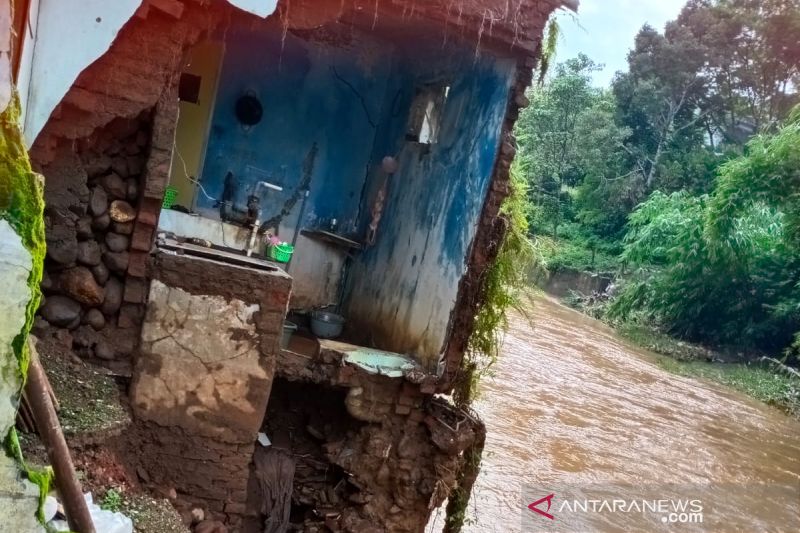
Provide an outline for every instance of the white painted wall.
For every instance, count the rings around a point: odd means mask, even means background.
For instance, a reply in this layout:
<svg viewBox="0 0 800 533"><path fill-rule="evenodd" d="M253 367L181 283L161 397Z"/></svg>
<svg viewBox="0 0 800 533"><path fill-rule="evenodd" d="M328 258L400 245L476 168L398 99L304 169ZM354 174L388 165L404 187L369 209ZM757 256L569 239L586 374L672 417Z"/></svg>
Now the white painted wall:
<svg viewBox="0 0 800 533"><path fill-rule="evenodd" d="M272 14L275 10L277 6L278 0L229 0L229 3L241 9L262 17L266 17Z"/></svg>
<svg viewBox="0 0 800 533"><path fill-rule="evenodd" d="M119 31L134 14L143 0L38 0L38 17L35 11L37 2L33 2L30 16L36 16L36 23L30 22L36 30L35 38L27 47L31 53L22 58L21 71L30 73L24 99L24 133L26 145L30 147L56 107L82 71L108 50ZM262 17L273 14L278 0L228 0L232 5Z"/></svg>
<svg viewBox="0 0 800 533"><path fill-rule="evenodd" d="M38 20L40 0L31 0L25 28L25 33L20 62L20 68L17 83L17 90L20 98L21 114L20 118L21 124L25 123L32 71L33 54L36 38L38 31Z"/></svg>
<svg viewBox="0 0 800 533"><path fill-rule="evenodd" d="M86 67L107 51L120 29L134 15L142 0L40 0L37 36L33 53L31 76L24 132L27 145L31 145L56 107L79 75Z"/></svg>

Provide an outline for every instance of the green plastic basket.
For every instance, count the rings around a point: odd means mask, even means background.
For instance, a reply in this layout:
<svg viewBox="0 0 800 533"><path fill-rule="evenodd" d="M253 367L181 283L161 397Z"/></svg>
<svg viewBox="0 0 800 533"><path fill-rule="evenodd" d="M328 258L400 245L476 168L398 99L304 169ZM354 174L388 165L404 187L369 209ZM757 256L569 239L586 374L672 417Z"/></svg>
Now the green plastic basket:
<svg viewBox="0 0 800 533"><path fill-rule="evenodd" d="M290 260L294 250L293 246L289 244L283 244L271 245L268 250L269 257L274 260L281 263L286 263Z"/></svg>
<svg viewBox="0 0 800 533"><path fill-rule="evenodd" d="M170 209L173 205L178 195L178 191L175 187L168 186L165 191L162 203L162 208L166 209Z"/></svg>

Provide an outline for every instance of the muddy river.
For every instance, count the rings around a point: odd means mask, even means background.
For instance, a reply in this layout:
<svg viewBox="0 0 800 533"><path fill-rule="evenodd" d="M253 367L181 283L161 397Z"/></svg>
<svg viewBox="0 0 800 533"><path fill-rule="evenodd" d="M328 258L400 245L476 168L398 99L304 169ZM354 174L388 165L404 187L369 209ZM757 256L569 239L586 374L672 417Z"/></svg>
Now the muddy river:
<svg viewBox="0 0 800 533"><path fill-rule="evenodd" d="M486 379L476 409L487 423L488 435L482 470L473 495L466 532L563 531L722 531L727 532L800 531L800 422L771 407L713 383L676 376L658 367L650 353L630 345L601 323L542 297L536 299L529 318L514 316L492 378ZM645 497L663 499L693 500L702 507L703 525L694 513L670 515L670 524L642 526L642 518L632 503ZM617 508L584 513L569 527L558 529L572 509L559 498L584 489L588 495L602 486L606 496L624 502ZM525 508L529 503L553 493L551 518ZM668 515L654 515L665 523ZM546 511L546 500L536 507Z"/></svg>

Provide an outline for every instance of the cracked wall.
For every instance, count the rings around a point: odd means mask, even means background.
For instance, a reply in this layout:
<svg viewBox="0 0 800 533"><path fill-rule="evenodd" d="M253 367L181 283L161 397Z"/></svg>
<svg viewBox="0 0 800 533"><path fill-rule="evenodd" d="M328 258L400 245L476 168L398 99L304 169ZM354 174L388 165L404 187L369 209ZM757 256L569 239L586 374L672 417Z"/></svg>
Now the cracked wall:
<svg viewBox="0 0 800 533"><path fill-rule="evenodd" d="M271 377L260 363L260 354L253 316L260 308L258 304L247 304L235 298L228 300L220 296L193 295L179 288L171 288L155 279L151 284L147 314L142 329L142 362L132 389L133 404L137 418L168 426L177 426L200 435L225 440L257 432L258 419L263 413L247 400L252 387L266 387ZM254 419L257 427L251 427Z"/></svg>
<svg viewBox="0 0 800 533"><path fill-rule="evenodd" d="M173 487L178 495L177 507L200 506L212 516L236 527L244 512L247 483L254 444L265 413L279 349L279 340L291 290L291 278L281 271L256 270L207 259L158 251L153 258L147 274L151 279L147 310L142 330L140 351L134 370L131 399L136 425L131 437L132 455L138 459L140 477L157 487Z"/></svg>

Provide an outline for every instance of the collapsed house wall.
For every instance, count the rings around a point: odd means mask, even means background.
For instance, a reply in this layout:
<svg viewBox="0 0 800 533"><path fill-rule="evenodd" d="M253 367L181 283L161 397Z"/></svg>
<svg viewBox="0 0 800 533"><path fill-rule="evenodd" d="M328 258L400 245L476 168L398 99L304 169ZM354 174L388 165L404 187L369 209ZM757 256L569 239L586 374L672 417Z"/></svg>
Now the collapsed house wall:
<svg viewBox="0 0 800 533"><path fill-rule="evenodd" d="M426 57L414 45L403 52L391 86L387 92L386 127L391 133L383 135L373 154L373 164L362 209L364 232L378 191L385 181L388 191L375 245L366 249L353 263L348 279L346 311L354 331L368 331L371 339L377 346L397 352L411 354L431 373L436 372L448 331L448 319L455 301L459 281L464 272L469 248L475 234L476 224L491 177L508 91L516 66L514 61L490 56L475 58L472 50L454 46L443 48L437 58ZM432 85L448 87L438 126L439 134L434 143L426 144L406 139L409 116L397 110L409 109L418 90ZM398 160L398 171L388 178L381 168L380 161L386 155L392 155Z"/></svg>
<svg viewBox="0 0 800 533"><path fill-rule="evenodd" d="M269 357L277 351L274 332L259 350L256 378L247 391L245 424L224 437L228 404L211 395L208 402L197 404L194 397L176 405L169 418L147 417L148 403L159 396L147 395L131 437L135 452L144 461L139 475L147 482L175 487L185 505L198 505L237 528L243 520L263 520L263 507L246 507L243 480L256 475L251 466L255 432L261 423L273 374L344 391L347 414L357 422L343 442L335 432L324 431L313 437L320 445L322 460L346 473L348 490L341 494L317 487L311 477L294 476L308 506L324 512L301 517L339 531L417 531L453 488L463 453L479 432L480 423L431 396L431 388L415 382L372 376L342 360L341 354L324 350L297 365L277 363L271 371ZM441 216L442 206L428 201L423 170L431 170L421 151L400 159L407 190L392 190L397 210L386 216L397 220L385 239L400 247L405 237L415 244L401 257L391 257L379 246L371 252L375 267L389 267L399 259L418 267L427 248L416 232L423 221L433 220L451 274L445 295L427 311L446 315L453 297L456 302L447 324L436 319L436 340L424 348L431 369L445 344L445 369L438 388L447 392L459 367L481 297L481 275L495 255L505 227L497 212L508 191L508 170L515 150L511 130L531 76L533 49L525 46L511 52L516 43L538 41L541 27L555 4L539 1L531 21L518 25L505 22L483 36L484 24L494 21L469 1L462 16L446 9L446 2L415 4L391 1L379 8L380 19L393 16L399 27L438 20L433 40L463 36L503 50L503 60L493 55L462 55L461 70L477 75L452 84L452 102L464 102L463 113L479 112L482 118L468 130L475 144L461 145L445 135L440 142L452 149L436 165L451 165L442 173L465 189L437 180L433 185L451 201L452 217ZM64 207L51 206L50 227L60 226L70 241L106 243L106 234L93 231L85 241L78 241L78 224L84 216L87 187L103 186L114 169L112 150L100 148L104 142L127 146L131 135L110 133L117 118L138 123L137 130L152 131L149 141L130 156L145 159L125 267L118 270L123 296L137 294L136 306L147 296L147 280L152 276L193 296L230 294L219 285L235 286L237 281L224 275L215 284L205 275L174 268L168 283L163 272L147 274L146 267L168 175L177 111L176 84L185 50L205 34L227 23L230 13L225 4L173 3L182 7L178 16L152 8L129 21L107 53L80 75L34 144L34 157L54 192L63 185L81 199ZM367 28L374 24L377 3L321 2L280 3L278 32L339 19ZM405 295L430 297L430 285L412 283L402 273L388 280L377 271L365 273L364 294L385 286L383 319L389 329L396 318L386 311L401 309L388 293L396 283ZM418 82L406 71L389 80L380 113L393 118L391 84ZM105 303L106 289L101 304L81 304L79 324ZM406 322L418 331L420 323L432 317L406 312ZM411 226L403 225L400 208L408 208L420 219ZM373 168L391 145L366 152ZM477 105L465 96L472 89L493 103ZM92 159L113 161L100 173L90 170ZM466 151L471 173L459 174L463 160L454 156ZM235 298L252 306L252 287L244 283L246 293ZM454 108L446 111L445 120L464 125ZM395 139L402 138L405 118L394 121ZM252 330L234 324L225 340L235 342L238 329ZM440 257L426 259L431 272L441 267ZM105 322L120 325L121 314L104 315ZM52 272L78 267L77 257ZM369 185L372 193L381 179L372 173ZM466 202L463 193L468 185L477 188ZM156 302L182 293L154 294ZM526 29L518 42L511 29ZM284 317L275 309L273 327ZM155 375L161 366L141 367ZM479 127L487 127L487 136L476 135ZM249 348L246 359L256 362ZM524 0L517 7L535 3Z"/></svg>
<svg viewBox="0 0 800 533"><path fill-rule="evenodd" d="M181 19L154 9L139 13L124 27L110 49L78 77L37 138L30 152L33 165L47 178L45 187L48 254L43 290L51 297L40 311L39 327L60 328L60 338L84 356L105 360L108 365L124 374L130 373L130 359L138 338L148 289L145 274L169 171L177 112L176 84L184 50L215 24L214 17L226 17L225 12L197 7L186 10Z"/></svg>
<svg viewBox="0 0 800 533"><path fill-rule="evenodd" d="M306 531L398 531L417 532L423 530L433 509L441 505L455 484L463 451L473 444L482 429L481 423L464 411L452 407L445 401L423 393L419 385L406 378L393 378L368 372L360 366L344 362L341 344L328 341L311 359L285 350L278 357L276 378L281 382L276 390L274 404L271 397L264 427L275 449L295 466L290 485L293 498L292 523ZM248 509L248 522L263 523L264 517L260 511L261 493L254 487ZM278 487L278 482L259 472L257 458L253 477L270 487ZM319 399L302 393L322 389ZM279 396L288 391L298 392L287 401ZM330 479L320 477L321 470L335 473Z"/></svg>

